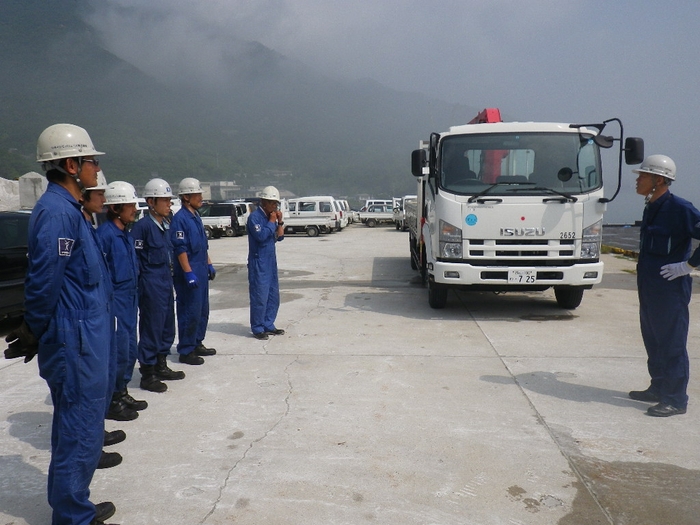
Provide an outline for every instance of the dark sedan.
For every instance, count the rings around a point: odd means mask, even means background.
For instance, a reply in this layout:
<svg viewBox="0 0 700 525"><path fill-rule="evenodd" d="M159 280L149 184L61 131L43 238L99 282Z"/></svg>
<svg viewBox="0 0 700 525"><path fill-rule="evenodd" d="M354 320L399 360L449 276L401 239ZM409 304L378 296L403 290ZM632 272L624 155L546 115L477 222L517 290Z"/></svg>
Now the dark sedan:
<svg viewBox="0 0 700 525"><path fill-rule="evenodd" d="M18 212L0 212L0 319L22 315L24 311L24 281L28 264L27 249L28 228L30 213L22 211Z"/></svg>

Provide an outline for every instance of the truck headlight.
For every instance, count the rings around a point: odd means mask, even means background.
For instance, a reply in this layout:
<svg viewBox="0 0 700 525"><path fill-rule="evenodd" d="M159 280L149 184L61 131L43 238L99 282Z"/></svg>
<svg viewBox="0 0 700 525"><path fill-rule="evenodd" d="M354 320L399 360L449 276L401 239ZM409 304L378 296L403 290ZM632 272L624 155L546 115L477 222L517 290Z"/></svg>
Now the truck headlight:
<svg viewBox="0 0 700 525"><path fill-rule="evenodd" d="M602 220L601 220L584 229L583 233L581 251L581 259L599 259L600 255L600 249L602 238Z"/></svg>
<svg viewBox="0 0 700 525"><path fill-rule="evenodd" d="M441 258L450 259L462 259L462 231L461 229L442 220L439 220L439 249Z"/></svg>

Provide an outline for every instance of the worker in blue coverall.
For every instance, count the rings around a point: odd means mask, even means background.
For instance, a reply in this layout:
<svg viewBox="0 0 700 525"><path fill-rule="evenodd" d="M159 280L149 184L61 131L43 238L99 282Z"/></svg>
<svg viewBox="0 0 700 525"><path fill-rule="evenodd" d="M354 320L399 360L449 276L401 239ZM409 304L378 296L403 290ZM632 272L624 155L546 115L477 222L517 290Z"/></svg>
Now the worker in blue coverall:
<svg viewBox="0 0 700 525"><path fill-rule="evenodd" d="M644 391L630 391L629 396L634 400L657 403L647 409L648 416L665 417L686 413L688 398L686 391L689 378L689 362L687 348L687 339L689 323L689 305L692 287L691 271L700 264L700 248L691 253L691 240L700 238L700 212L689 202L670 193L669 187L676 178L676 167L672 159L663 155L650 155L634 172L638 174L636 192L647 197L640 232L640 245L637 273L641 331L648 358L647 362L652 384Z"/></svg>
<svg viewBox="0 0 700 525"><path fill-rule="evenodd" d="M285 333L283 329L279 329L274 326L280 303L280 297L275 242L283 241L284 236L283 213L278 210L280 199L278 190L272 186L267 186L260 194L260 205L248 218L247 226L249 246L248 263L248 271L250 306L250 322L253 335L256 339L267 340L269 335L281 335Z"/></svg>
<svg viewBox="0 0 700 525"><path fill-rule="evenodd" d="M39 370L49 387L54 408L51 435L51 458L48 474L48 500L53 510L52 525L75 524L84 525L101 523L115 513L115 508L111 501L95 505L89 501L89 486L101 455L104 436L104 418L110 392L109 378L110 340L113 323L106 265L93 228L81 212L80 201L83 189L97 185L98 153L85 129L69 124L57 124L44 130L37 141L37 160L46 172L49 183L45 194L39 199L30 219L28 251L29 263L25 284L25 322L31 334L38 339Z"/></svg>
<svg viewBox="0 0 700 525"><path fill-rule="evenodd" d="M106 179L101 169L97 174L97 185L84 189L80 198L83 215L90 226L91 230L95 229L96 215L102 212L105 199L104 194L107 187ZM121 464L123 457L117 452L108 452L102 451L97 469L110 468ZM113 341L116 334L116 319L114 309L114 289L110 280L104 280L106 292L112 299L112 310L110 331ZM104 431L104 447L123 441L127 437L121 429L110 432ZM111 385L114 381L117 362L115 348L110 348L108 380ZM112 406L109 394L106 409L106 419L126 420L130 418L122 418L110 417L110 410ZM109 274L105 258L101 258L103 275ZM98 248L104 253L99 237L97 235Z"/></svg>
<svg viewBox="0 0 700 525"><path fill-rule="evenodd" d="M137 355L137 334L138 300L137 292L139 268L132 239L127 229L135 220L138 200L134 187L127 182L115 181L107 186L105 192L105 203L107 207L107 220L96 231L107 261L114 289L113 300L116 323L115 334L112 341L113 351L116 357L113 392L107 418L118 420L131 420L136 418L138 412L148 407L147 401L134 399L129 393L127 387L132 378Z"/></svg>
<svg viewBox="0 0 700 525"><path fill-rule="evenodd" d="M166 361L175 338L175 320L173 286L173 255L169 232L169 220L173 195L169 184L164 179L156 178L149 181L144 188L144 196L149 208L148 213L135 224L130 232L139 263L139 282L138 286L139 324L138 358L141 376L140 388L154 392L165 392L168 387L162 380L177 380L185 378L185 372L171 370Z"/></svg>
<svg viewBox="0 0 700 525"><path fill-rule="evenodd" d="M216 349L206 347L203 343L208 325L209 311L209 288L208 281L215 278L216 272L208 255L208 243L203 224L198 212L203 203L201 184L196 178L187 177L180 182L178 194L181 200L181 208L172 219L170 234L176 260L174 272L174 284L176 295L178 330L178 343L177 348L180 363L195 365L203 364L204 360L202 356L216 355Z"/></svg>

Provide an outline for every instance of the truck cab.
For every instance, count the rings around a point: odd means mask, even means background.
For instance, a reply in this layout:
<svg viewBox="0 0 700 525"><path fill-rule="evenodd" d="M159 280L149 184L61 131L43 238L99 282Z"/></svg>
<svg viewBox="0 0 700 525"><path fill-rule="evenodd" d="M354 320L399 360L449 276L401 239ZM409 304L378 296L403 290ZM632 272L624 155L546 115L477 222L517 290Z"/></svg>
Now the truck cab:
<svg viewBox="0 0 700 525"><path fill-rule="evenodd" d="M416 216L407 220L411 234L412 265L420 268L428 285L430 306L444 308L449 288L500 291L538 291L553 287L558 304L571 310L580 304L584 290L602 281L603 269L600 253L603 219L608 200L604 198L600 147L612 142L610 137L598 138L599 128L558 123L516 123L490 122L456 126L441 134L433 134L429 143L414 153L413 174L418 177L418 205L414 208Z"/></svg>

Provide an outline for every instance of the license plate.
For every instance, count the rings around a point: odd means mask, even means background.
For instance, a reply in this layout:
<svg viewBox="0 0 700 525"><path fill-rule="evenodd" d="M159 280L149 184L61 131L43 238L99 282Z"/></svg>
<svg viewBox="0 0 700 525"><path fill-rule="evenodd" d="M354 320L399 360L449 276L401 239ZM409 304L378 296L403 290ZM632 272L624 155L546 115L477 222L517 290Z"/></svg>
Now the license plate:
<svg viewBox="0 0 700 525"><path fill-rule="evenodd" d="M508 284L534 284L536 281L536 270L532 269L516 269L518 270L511 269L508 273Z"/></svg>

